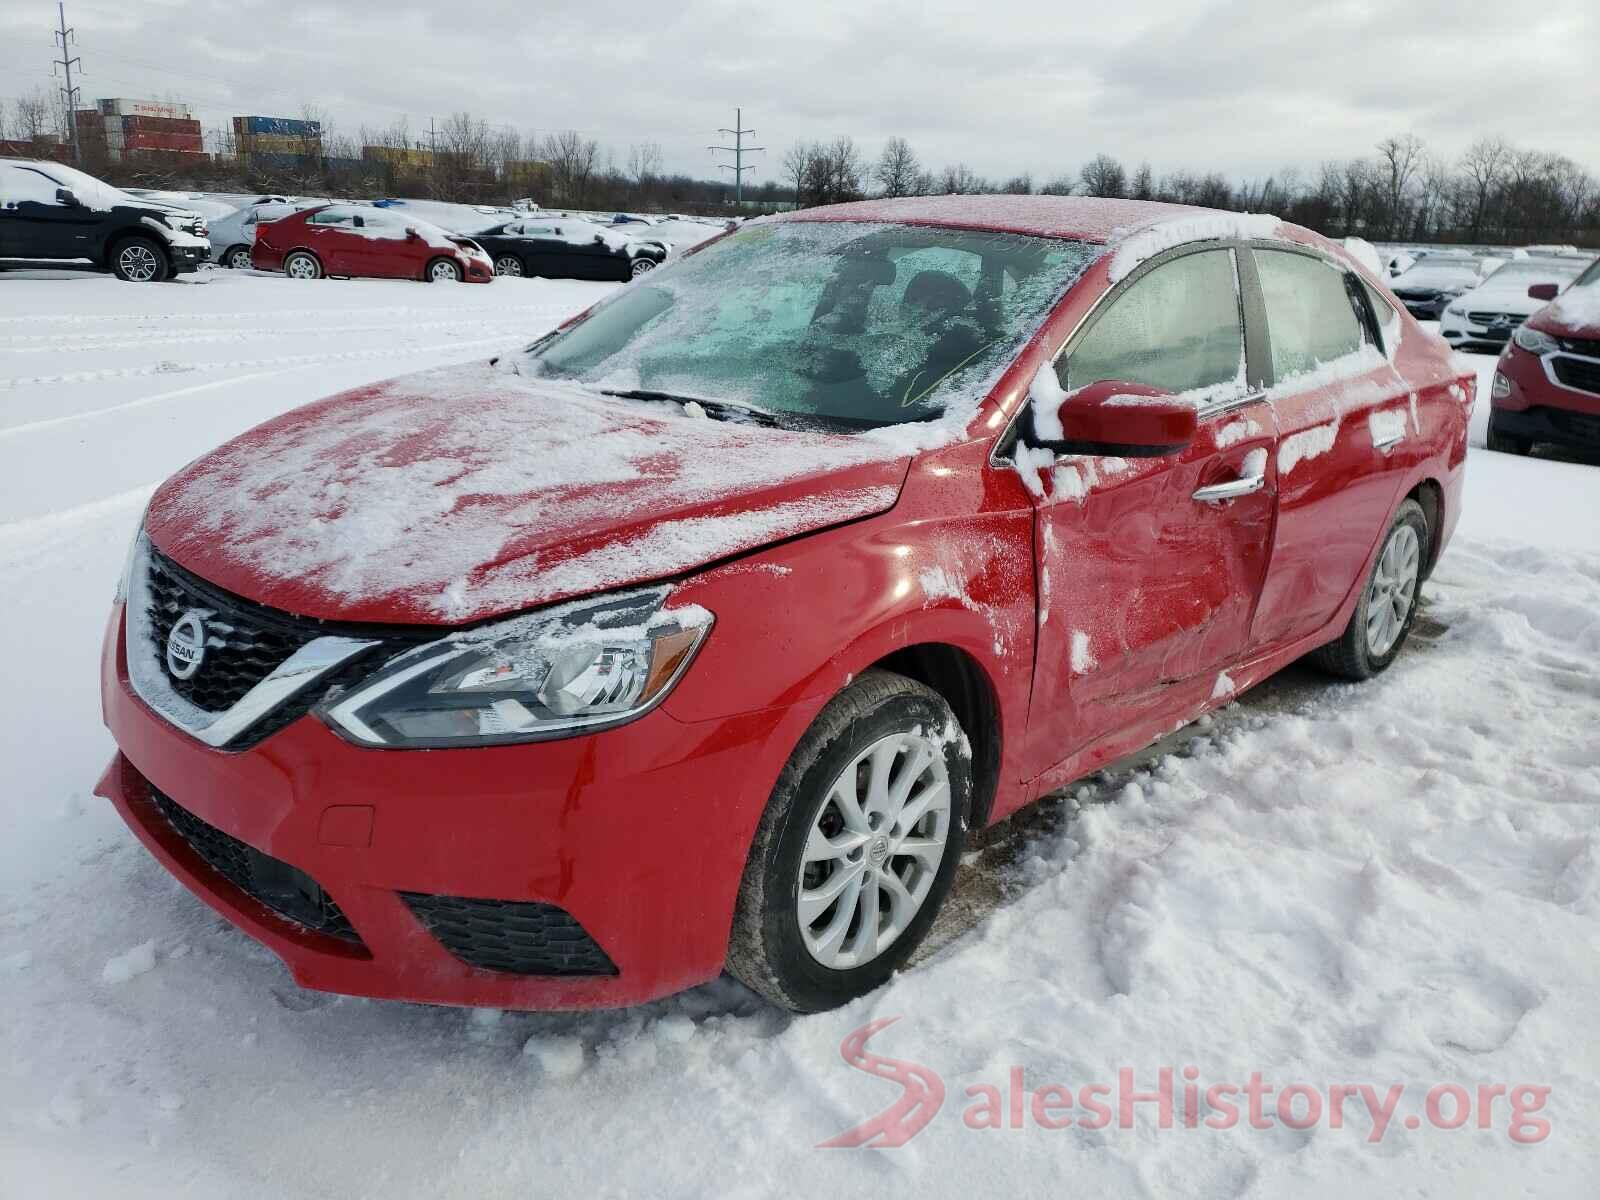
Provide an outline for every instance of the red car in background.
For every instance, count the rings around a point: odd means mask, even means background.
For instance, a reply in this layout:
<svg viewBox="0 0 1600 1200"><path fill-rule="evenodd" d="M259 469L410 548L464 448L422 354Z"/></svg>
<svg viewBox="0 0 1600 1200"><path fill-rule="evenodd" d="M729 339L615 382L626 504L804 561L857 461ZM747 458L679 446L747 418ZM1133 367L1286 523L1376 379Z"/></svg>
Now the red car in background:
<svg viewBox="0 0 1600 1200"><path fill-rule="evenodd" d="M1419 591L1459 518L1473 382L1361 264L1322 237L1275 219L1132 201L1046 196L948 197L838 204L744 226L627 285L519 354L376 384L286 413L191 464L157 490L137 534L103 644L103 711L119 749L99 786L148 849L193 892L279 955L303 987L418 1001L538 1009L637 1004L730 973L776 1003L807 1011L841 1004L887 981L927 932L954 878L965 837L1215 708L1302 656L1358 680L1387 668L1406 643Z"/></svg>
<svg viewBox="0 0 1600 1200"><path fill-rule="evenodd" d="M453 235L427 222L373 207L332 204L300 211L277 220L258 224L250 261L256 269L282 271L291 278L316 279L328 276L390 278L446 282L491 282L495 274L492 260L472 239Z"/></svg>
<svg viewBox="0 0 1600 1200"><path fill-rule="evenodd" d="M1488 440L1489 449L1527 455L1535 443L1551 443L1592 450L1600 448L1600 259L1596 261L1558 297L1555 284L1535 284L1528 289L1531 298L1555 301L1534 314L1514 332L1498 362L1492 388Z"/></svg>

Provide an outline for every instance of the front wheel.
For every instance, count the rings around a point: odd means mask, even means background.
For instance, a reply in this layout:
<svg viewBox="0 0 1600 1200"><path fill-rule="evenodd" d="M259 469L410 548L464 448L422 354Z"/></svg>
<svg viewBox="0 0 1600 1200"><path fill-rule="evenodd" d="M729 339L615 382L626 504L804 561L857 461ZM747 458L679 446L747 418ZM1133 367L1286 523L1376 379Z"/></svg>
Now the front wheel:
<svg viewBox="0 0 1600 1200"><path fill-rule="evenodd" d="M460 266L455 262L449 259L440 258L432 261L428 266L425 277L429 282L462 282L464 274Z"/></svg>
<svg viewBox="0 0 1600 1200"><path fill-rule="evenodd" d="M1533 442L1527 439L1510 436L1498 431L1491 415L1487 433L1487 448L1492 451L1522 456L1530 454Z"/></svg>
<svg viewBox="0 0 1600 1200"><path fill-rule="evenodd" d="M111 268L116 277L125 281L136 282L160 282L170 275L170 266L163 249L152 240L144 237L131 237L123 240L114 247L111 256Z"/></svg>
<svg viewBox="0 0 1600 1200"><path fill-rule="evenodd" d="M1311 660L1331 673L1358 681L1385 670L1397 657L1414 623L1425 555L1430 541L1426 517L1418 502L1408 499L1401 505L1387 533L1366 586L1347 627L1339 639L1315 651Z"/></svg>
<svg viewBox="0 0 1600 1200"><path fill-rule="evenodd" d="M751 848L738 899L727 964L731 974L773 1002L796 1011L819 1011L839 1006L882 985L906 961L927 933L952 883L960 856L972 790L971 756L964 734L943 697L921 683L879 669L865 672L822 710L800 741L777 782Z"/></svg>
<svg viewBox="0 0 1600 1200"><path fill-rule="evenodd" d="M653 260L641 257L633 260L630 267L630 278L636 278L654 269L656 265Z"/></svg>

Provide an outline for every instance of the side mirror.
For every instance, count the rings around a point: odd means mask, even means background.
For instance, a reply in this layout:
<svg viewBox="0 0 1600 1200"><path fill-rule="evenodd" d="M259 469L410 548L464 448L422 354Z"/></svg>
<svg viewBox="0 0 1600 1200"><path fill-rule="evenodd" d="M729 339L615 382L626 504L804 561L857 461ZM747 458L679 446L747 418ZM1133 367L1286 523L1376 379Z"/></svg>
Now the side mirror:
<svg viewBox="0 0 1600 1200"><path fill-rule="evenodd" d="M1030 396L1029 420L1025 424L1028 444L1062 454L1085 454L1124 457L1158 457L1179 453L1193 441L1197 427L1196 406L1167 391L1140 384L1107 379L1060 396L1052 412L1052 399L1040 396L1037 385Z"/></svg>
<svg viewBox="0 0 1600 1200"><path fill-rule="evenodd" d="M1530 298L1543 301L1552 301L1556 299L1559 291L1558 285L1553 283L1536 283L1529 287L1527 293Z"/></svg>
<svg viewBox="0 0 1600 1200"><path fill-rule="evenodd" d="M420 232L414 227L407 227L405 233L406 239L409 241L420 240Z"/></svg>
<svg viewBox="0 0 1600 1200"><path fill-rule="evenodd" d="M70 189L62 187L56 190L55 197L56 201L64 205L71 207L83 207L82 202L76 197L74 192Z"/></svg>
<svg viewBox="0 0 1600 1200"><path fill-rule="evenodd" d="M597 244L605 245L605 239L602 233L596 233L593 240Z"/></svg>

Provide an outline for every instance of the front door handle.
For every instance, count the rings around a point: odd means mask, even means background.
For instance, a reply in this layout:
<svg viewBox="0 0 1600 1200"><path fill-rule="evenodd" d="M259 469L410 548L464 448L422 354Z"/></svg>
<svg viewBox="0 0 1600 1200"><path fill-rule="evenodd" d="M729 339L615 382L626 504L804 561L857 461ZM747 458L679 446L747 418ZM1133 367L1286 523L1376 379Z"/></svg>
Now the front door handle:
<svg viewBox="0 0 1600 1200"><path fill-rule="evenodd" d="M1261 491L1265 483L1265 456L1261 454L1259 463L1246 462L1244 474L1236 479L1199 488L1191 495L1194 500L1204 503L1222 503Z"/></svg>

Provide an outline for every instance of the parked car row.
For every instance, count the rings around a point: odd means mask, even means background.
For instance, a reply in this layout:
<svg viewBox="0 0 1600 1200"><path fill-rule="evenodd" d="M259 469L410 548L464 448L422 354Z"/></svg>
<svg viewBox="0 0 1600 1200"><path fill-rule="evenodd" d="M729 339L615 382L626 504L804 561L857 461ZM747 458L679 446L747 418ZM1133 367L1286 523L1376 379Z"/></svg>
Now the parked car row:
<svg viewBox="0 0 1600 1200"><path fill-rule="evenodd" d="M1576 256L1532 256L1505 263L1484 281L1447 304L1440 318L1440 334L1459 349L1499 352L1517 328L1583 273L1593 259Z"/></svg>
<svg viewBox="0 0 1600 1200"><path fill-rule="evenodd" d="M663 219L619 213L609 220L535 212L530 202L507 208L389 199L364 204L265 194L233 208L219 198L177 193L122 191L60 163L0 158L0 259L72 263L108 270L129 281L155 281L194 270L209 260L227 268L273 270L298 278L341 276L489 282L496 274L627 281L664 263L677 243L697 243L715 234L717 226L675 215ZM187 202L216 214L210 220L181 206Z"/></svg>

